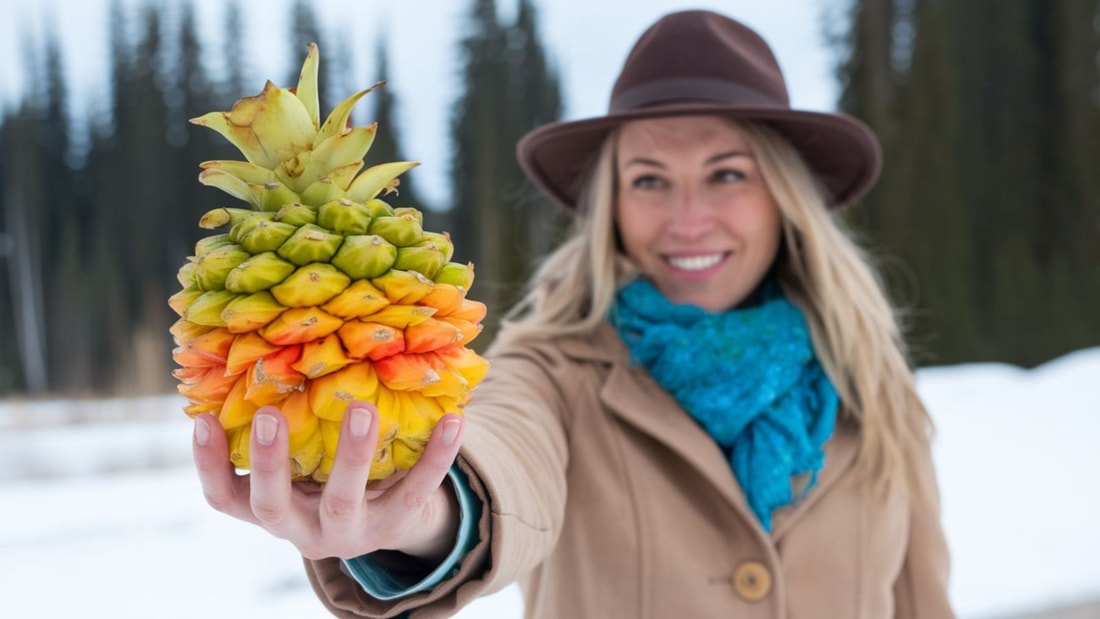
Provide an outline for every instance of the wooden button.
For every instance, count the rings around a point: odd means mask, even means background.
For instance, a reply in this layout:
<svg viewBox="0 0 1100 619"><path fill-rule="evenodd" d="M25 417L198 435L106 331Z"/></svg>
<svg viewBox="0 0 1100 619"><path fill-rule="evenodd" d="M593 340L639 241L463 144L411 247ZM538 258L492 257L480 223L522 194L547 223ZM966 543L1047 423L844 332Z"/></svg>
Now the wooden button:
<svg viewBox="0 0 1100 619"><path fill-rule="evenodd" d="M757 602L765 598L771 590L772 582L772 577L766 566L756 561L747 561L736 567L732 580L733 587L737 595L747 602Z"/></svg>

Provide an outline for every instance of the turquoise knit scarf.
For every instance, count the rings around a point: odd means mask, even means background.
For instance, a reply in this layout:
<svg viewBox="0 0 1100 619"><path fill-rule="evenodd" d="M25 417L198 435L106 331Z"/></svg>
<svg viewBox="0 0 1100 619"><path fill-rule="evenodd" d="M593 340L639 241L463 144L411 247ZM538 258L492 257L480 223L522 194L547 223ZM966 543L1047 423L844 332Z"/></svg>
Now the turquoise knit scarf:
<svg viewBox="0 0 1100 619"><path fill-rule="evenodd" d="M757 294L759 302L750 307L712 314L695 306L672 304L649 282L640 278L619 290L610 318L631 351L632 360L642 366L712 436L725 453L752 509L766 531L771 531L771 511L793 502L792 477L809 473L809 481L802 493L810 491L824 462L823 446L833 432L838 404L838 394L817 360L801 310L786 299L777 283L766 279Z"/></svg>

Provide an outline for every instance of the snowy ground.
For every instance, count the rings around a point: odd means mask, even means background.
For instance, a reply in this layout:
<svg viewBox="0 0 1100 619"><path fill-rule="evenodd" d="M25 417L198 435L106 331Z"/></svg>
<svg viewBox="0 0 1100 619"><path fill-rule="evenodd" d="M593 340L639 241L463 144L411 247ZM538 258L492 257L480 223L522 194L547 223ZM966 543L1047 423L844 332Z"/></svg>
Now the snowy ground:
<svg viewBox="0 0 1100 619"><path fill-rule="evenodd" d="M288 544L219 514L205 506L189 461L190 424L178 411L180 401L171 397L99 402L0 403L0 617L61 617L164 618L223 617L285 619L327 616L307 586L298 557ZM944 520L954 559L952 594L961 617L978 619L1100 599L1100 495L1096 479L1100 458L1100 349L1085 349L1030 371L997 364L921 369L918 383L939 427L936 455L944 501ZM518 590L511 588L467 608L459 617L501 619L521 616ZM91 417L99 423L58 424Z"/></svg>

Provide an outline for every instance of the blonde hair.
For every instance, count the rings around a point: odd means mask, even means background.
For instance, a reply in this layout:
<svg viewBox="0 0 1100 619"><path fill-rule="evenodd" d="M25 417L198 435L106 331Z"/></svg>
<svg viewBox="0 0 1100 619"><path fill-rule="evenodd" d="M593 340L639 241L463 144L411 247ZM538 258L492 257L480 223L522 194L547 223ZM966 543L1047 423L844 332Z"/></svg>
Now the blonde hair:
<svg viewBox="0 0 1100 619"><path fill-rule="evenodd" d="M840 220L826 208L825 190L794 147L768 127L753 123L733 122L745 137L783 218L783 243L774 269L789 299L803 309L819 360L840 394L843 416L859 423L861 440L857 468L886 492L901 480L910 488L915 477L906 464L918 460L916 451L926 448L931 422L918 394L897 318L868 255L854 241ZM574 230L570 238L544 260L531 281L526 295L507 317L507 337L544 339L590 332L606 319L618 288L638 272L618 247L614 220L616 131L607 137L583 186Z"/></svg>
<svg viewBox="0 0 1100 619"><path fill-rule="evenodd" d="M629 259L618 249L614 218L615 146L616 133L612 132L601 148L583 185L572 233L562 245L543 260L531 279L526 294L506 316L504 333L509 337L544 339L589 333L605 320L619 286L637 273Z"/></svg>

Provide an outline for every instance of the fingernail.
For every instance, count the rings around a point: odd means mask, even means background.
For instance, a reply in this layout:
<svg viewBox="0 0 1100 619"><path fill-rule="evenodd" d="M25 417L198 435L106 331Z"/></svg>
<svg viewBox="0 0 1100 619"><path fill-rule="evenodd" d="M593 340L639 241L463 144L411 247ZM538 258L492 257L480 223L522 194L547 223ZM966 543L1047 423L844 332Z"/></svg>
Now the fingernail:
<svg viewBox="0 0 1100 619"><path fill-rule="evenodd" d="M278 426L277 419L268 414L257 414L253 421L253 425L257 440L262 445L267 446L271 445L274 441Z"/></svg>
<svg viewBox="0 0 1100 619"><path fill-rule="evenodd" d="M210 429L206 421L202 415L195 417L194 437L197 444L204 447L208 445L211 436Z"/></svg>
<svg viewBox="0 0 1100 619"><path fill-rule="evenodd" d="M368 434L372 418L371 412L365 408L357 406L353 407L349 407L348 412L350 416L349 426L353 437L360 439L365 438Z"/></svg>
<svg viewBox="0 0 1100 619"><path fill-rule="evenodd" d="M445 445L453 445L457 438L461 427L461 421L457 419L450 419L444 422L441 437Z"/></svg>

